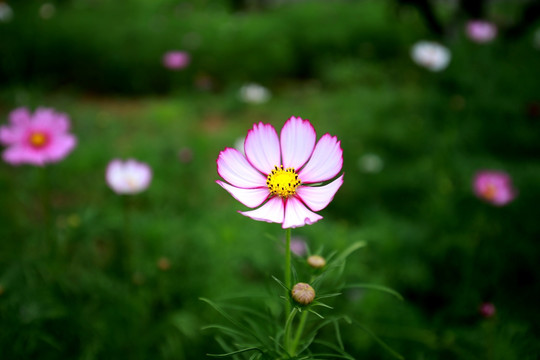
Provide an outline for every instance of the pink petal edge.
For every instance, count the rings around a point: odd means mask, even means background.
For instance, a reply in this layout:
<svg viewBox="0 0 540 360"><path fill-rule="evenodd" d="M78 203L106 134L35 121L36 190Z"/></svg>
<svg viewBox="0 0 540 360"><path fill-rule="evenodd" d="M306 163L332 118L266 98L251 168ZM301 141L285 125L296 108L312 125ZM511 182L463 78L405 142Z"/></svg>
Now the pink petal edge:
<svg viewBox="0 0 540 360"><path fill-rule="evenodd" d="M292 116L284 125L281 131L280 140L283 167L287 168L291 167L297 170L301 168L308 160L314 151L316 139L316 132L309 120L303 120L302 118Z"/></svg>
<svg viewBox="0 0 540 360"><path fill-rule="evenodd" d="M298 199L294 197L291 197L287 199L285 207L285 214L283 223L281 228L294 228L312 224L318 221L323 218L323 217L311 211Z"/></svg>
<svg viewBox="0 0 540 360"><path fill-rule="evenodd" d="M259 206L268 198L269 194L268 188L252 188L248 189L236 187L219 180L215 182L222 187L227 191L237 200L246 206L250 208L254 208Z"/></svg>
<svg viewBox="0 0 540 360"><path fill-rule="evenodd" d="M343 174L335 180L328 184L323 186L300 186L297 190L297 195L311 210L315 211L319 211L325 208L333 199L336 193L339 189L343 183L343 179L344 175Z"/></svg>
<svg viewBox="0 0 540 360"><path fill-rule="evenodd" d="M267 202L259 208L251 211L241 212L240 210L239 213L243 215L251 218L258 221L263 221L271 223L282 223L284 218L284 203L282 199L278 197L273 197Z"/></svg>
<svg viewBox="0 0 540 360"><path fill-rule="evenodd" d="M343 152L340 146L341 142L337 140L337 137L326 134L319 140L311 157L305 166L298 173L299 177L303 183L315 183L329 180L338 174L342 167L343 163Z"/></svg>
<svg viewBox="0 0 540 360"><path fill-rule="evenodd" d="M255 169L237 149L231 148L225 148L219 155L217 161L217 170L219 175L226 181L232 185L241 188L254 188L266 186L266 177Z"/></svg>
<svg viewBox="0 0 540 360"><path fill-rule="evenodd" d="M253 167L265 174L269 174L275 165L279 166L281 163L281 154L278 135L275 129L272 125L259 122L258 124L254 124L252 129L249 130L245 140L244 147L246 158Z"/></svg>

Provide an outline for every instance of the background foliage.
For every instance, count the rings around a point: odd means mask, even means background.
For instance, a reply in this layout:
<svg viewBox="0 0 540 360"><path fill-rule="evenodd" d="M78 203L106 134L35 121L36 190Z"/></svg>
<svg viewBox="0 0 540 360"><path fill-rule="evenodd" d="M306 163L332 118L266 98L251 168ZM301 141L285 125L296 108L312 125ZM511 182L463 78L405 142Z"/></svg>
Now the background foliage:
<svg viewBox="0 0 540 360"><path fill-rule="evenodd" d="M14 11L11 21L0 23L0 111L5 124L9 111L18 106L48 106L69 114L80 144L65 161L44 169L0 163L0 347L5 359L128 358L198 359L220 351L213 332L200 330L220 316L198 298L223 299L236 294L258 294L276 290L270 275L282 276L282 232L278 225L255 222L235 213L243 207L216 185L215 160L220 150L235 143L257 121L268 122L279 128L290 115L311 119L319 135L329 132L343 141L345 182L319 223L292 231L306 240L312 250L340 251L362 239L369 245L349 258L345 275L351 283L367 282L391 287L405 296L403 302L376 292L349 291L331 304L360 322L408 359L537 359L539 355L539 237L537 201L540 197L540 143L539 50L533 46L532 30L517 38L505 37L504 28L513 24L519 3L494 1L487 14L501 26L501 35L493 44L475 45L464 36L462 22L449 23L442 41L453 51L449 69L435 75L411 62L408 50L416 40L434 38L415 9L383 0L275 3L210 1L70 0L52 2L53 14L43 17L43 1L8 2ZM147 192L123 200L105 185L104 172L109 159L134 157L153 166L154 179ZM519 192L516 201L498 209L475 198L470 187L475 171L487 168L509 171ZM358 358L385 359L392 357L365 332L352 328L341 334L351 354ZM274 95L268 103L256 105L242 103L237 94L239 85L252 80L268 86ZM161 55L170 48L190 51L193 63L180 73L162 67ZM378 173L361 166L365 154L375 154L384 164ZM495 317L484 319L477 310L483 301L493 302L497 310ZM450 19L451 2L439 2L436 9L443 19ZM50 225L43 199L47 187L50 192ZM180 150L190 149L192 161L181 161ZM47 225L55 240L47 243Z"/></svg>

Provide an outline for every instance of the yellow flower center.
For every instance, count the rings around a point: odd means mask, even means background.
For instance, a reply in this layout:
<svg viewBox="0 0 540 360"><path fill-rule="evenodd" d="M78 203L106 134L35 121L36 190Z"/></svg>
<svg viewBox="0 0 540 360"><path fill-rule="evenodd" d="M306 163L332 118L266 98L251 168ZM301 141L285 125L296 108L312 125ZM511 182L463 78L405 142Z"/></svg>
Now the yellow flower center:
<svg viewBox="0 0 540 360"><path fill-rule="evenodd" d="M267 185L271 195L278 196L285 198L289 197L295 194L297 188L301 183L301 182L294 168L290 168L284 169L282 164L278 167L276 165L267 178Z"/></svg>
<svg viewBox="0 0 540 360"><path fill-rule="evenodd" d="M35 132L31 134L30 139L29 139L31 144L35 147L39 148L44 146L46 144L47 140L47 138L45 134L41 132Z"/></svg>

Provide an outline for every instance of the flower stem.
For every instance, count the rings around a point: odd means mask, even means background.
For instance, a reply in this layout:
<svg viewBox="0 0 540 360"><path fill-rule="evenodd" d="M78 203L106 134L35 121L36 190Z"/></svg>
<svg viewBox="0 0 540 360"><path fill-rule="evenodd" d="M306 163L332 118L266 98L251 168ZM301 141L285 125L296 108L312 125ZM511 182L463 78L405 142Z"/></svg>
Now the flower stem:
<svg viewBox="0 0 540 360"><path fill-rule="evenodd" d="M290 314L290 302L288 301L289 297L289 292L292 286L291 281L291 252L290 248L291 238L291 229L287 227L286 231L286 235L285 256L285 272L284 276L285 280L285 285L287 289L285 294L286 302L286 309L285 314Z"/></svg>
<svg viewBox="0 0 540 360"><path fill-rule="evenodd" d="M291 312L288 315L285 326L284 333L284 347L288 354L288 355L292 355L292 351L288 348L290 348L290 343L291 335L290 335L294 318L297 312L297 308L293 308Z"/></svg>
<svg viewBox="0 0 540 360"><path fill-rule="evenodd" d="M54 256L56 252L56 248L55 239L53 235L51 215L50 185L49 172L47 166L43 166L41 173L42 208L43 212L44 233L46 252L47 253Z"/></svg>
<svg viewBox="0 0 540 360"><path fill-rule="evenodd" d="M293 356L295 353L301 337L306 321L308 313L308 311L304 310L300 319L296 333L291 347L290 352Z"/></svg>
<svg viewBox="0 0 540 360"><path fill-rule="evenodd" d="M284 347L288 353L289 352L290 336L290 330L292 319L290 319L291 309L291 304L289 300L289 293L291 290L291 253L290 249L291 235L291 229L287 227L286 232L285 257L285 270L284 277L286 290L285 297L285 316L287 317L286 321L284 337Z"/></svg>
<svg viewBox="0 0 540 360"><path fill-rule="evenodd" d="M123 219L123 224L121 238L119 245L118 252L119 261L121 265L121 270L125 275L129 275L131 262L131 248L130 244L131 240L130 238L131 234L131 200L128 195L122 195Z"/></svg>

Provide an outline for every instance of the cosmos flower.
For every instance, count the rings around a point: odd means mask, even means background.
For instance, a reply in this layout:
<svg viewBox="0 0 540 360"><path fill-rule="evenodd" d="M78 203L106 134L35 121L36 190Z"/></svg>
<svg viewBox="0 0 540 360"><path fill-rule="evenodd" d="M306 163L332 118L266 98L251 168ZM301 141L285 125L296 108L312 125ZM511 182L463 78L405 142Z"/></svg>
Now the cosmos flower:
<svg viewBox="0 0 540 360"><path fill-rule="evenodd" d="M4 2L0 2L0 22L7 22L11 20L13 16L13 11L11 7L6 3Z"/></svg>
<svg viewBox="0 0 540 360"><path fill-rule="evenodd" d="M27 164L42 166L48 163L52 163L60 161L66 157L73 149L77 142L75 137L68 132L70 125L69 117L65 114L56 112L52 109L46 108L37 108L33 114L26 108L22 107L14 110L9 114L9 125L0 126L0 142L8 147L3 153L3 159L12 165Z"/></svg>
<svg viewBox="0 0 540 360"><path fill-rule="evenodd" d="M489 302L483 302L479 307L479 311L482 316L486 318L490 318L494 316L496 311L495 305Z"/></svg>
<svg viewBox="0 0 540 360"><path fill-rule="evenodd" d="M515 198L516 192L513 187L511 177L506 173L501 171L487 170L476 172L473 182L473 189L476 196L496 206L503 206L510 202Z"/></svg>
<svg viewBox="0 0 540 360"><path fill-rule="evenodd" d="M536 30L535 31L533 34L533 45L535 48L540 50L540 28Z"/></svg>
<svg viewBox="0 0 540 360"><path fill-rule="evenodd" d="M473 41L479 43L486 43L491 41L495 38L497 34L497 30L496 26L492 23L487 21L479 20L470 20L466 25L466 33L469 38Z"/></svg>
<svg viewBox="0 0 540 360"><path fill-rule="evenodd" d="M372 153L366 153L359 158L358 163L361 170L366 173L377 173L381 172L384 166L384 163L382 159L379 155Z"/></svg>
<svg viewBox="0 0 540 360"><path fill-rule="evenodd" d="M111 189L118 194L135 194L143 191L150 185L152 174L151 168L147 164L139 162L133 159L129 159L124 162L118 159L113 159L108 165L106 171L106 180Z"/></svg>
<svg viewBox="0 0 540 360"><path fill-rule="evenodd" d="M51 18L55 15L56 11L56 8L54 4L50 3L44 3L39 9L39 13L40 17L46 20L50 19Z"/></svg>
<svg viewBox="0 0 540 360"><path fill-rule="evenodd" d="M450 50L437 42L429 41L419 41L411 48L411 56L414 62L421 66L426 68L431 71L435 72L444 70L449 64L451 57Z"/></svg>
<svg viewBox="0 0 540 360"><path fill-rule="evenodd" d="M169 51L164 54L163 59L163 65L167 68L171 70L180 70L188 66L190 62L191 58L189 53L183 51L179 51L173 50L175 51Z"/></svg>
<svg viewBox="0 0 540 360"><path fill-rule="evenodd" d="M272 125L262 123L254 124L253 129L249 130L244 144L245 156L235 148L227 148L220 152L217 162L217 172L225 181L218 180L217 183L230 193L236 199L248 207L258 209L239 212L255 220L278 223L284 228L292 228L314 223L323 217L314 212L324 209L328 205L343 182L343 174L328 184L321 184L334 178L341 170L343 162L342 150L336 137L326 133L316 144L316 132L310 122L293 116L283 126L280 138Z"/></svg>
<svg viewBox="0 0 540 360"><path fill-rule="evenodd" d="M290 248L291 252L298 256L304 256L307 252L307 245L304 239L300 237L292 237L291 239Z"/></svg>
<svg viewBox="0 0 540 360"><path fill-rule="evenodd" d="M271 94L269 90L261 85L254 83L249 83L244 85L240 88L239 95L242 101L247 102L245 103L259 104L267 102L270 98Z"/></svg>

